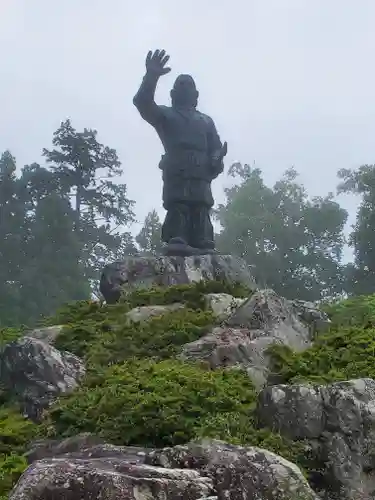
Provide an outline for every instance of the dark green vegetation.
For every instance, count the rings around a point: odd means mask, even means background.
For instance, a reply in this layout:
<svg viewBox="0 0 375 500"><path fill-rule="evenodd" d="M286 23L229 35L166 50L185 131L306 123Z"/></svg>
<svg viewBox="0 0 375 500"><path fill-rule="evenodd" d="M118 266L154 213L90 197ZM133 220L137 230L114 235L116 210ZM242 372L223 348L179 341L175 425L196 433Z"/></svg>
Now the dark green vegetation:
<svg viewBox="0 0 375 500"><path fill-rule="evenodd" d="M105 262L115 260L136 250L129 232L119 230L120 225L125 227L135 219L132 209L134 202L127 198L126 185L114 182L113 178L122 175L121 165L115 150L98 142L96 131L86 129L78 133L67 119L54 134L51 150L43 149L45 167L35 163L22 168L17 176L15 158L7 151L0 157L0 207L1 219L0 230L1 252L0 279L0 326L19 326L23 323L33 325L44 315L50 315L66 302L88 298L98 278L99 271Z"/></svg>
<svg viewBox="0 0 375 500"><path fill-rule="evenodd" d="M374 362L375 346L375 295L361 296L339 302L325 308L332 321L332 328L327 332L318 336L313 346L309 349L302 353L296 353L285 347L277 347L272 348L274 363L274 370L279 380L285 383L293 383L299 381L308 381L320 383L326 383L364 377L375 378L375 366Z"/></svg>
<svg viewBox="0 0 375 500"><path fill-rule="evenodd" d="M27 463L23 455L27 445L37 434L38 429L36 425L24 419L15 408L3 405L0 409L0 500L8 498L7 493L9 493L12 487L27 466Z"/></svg>

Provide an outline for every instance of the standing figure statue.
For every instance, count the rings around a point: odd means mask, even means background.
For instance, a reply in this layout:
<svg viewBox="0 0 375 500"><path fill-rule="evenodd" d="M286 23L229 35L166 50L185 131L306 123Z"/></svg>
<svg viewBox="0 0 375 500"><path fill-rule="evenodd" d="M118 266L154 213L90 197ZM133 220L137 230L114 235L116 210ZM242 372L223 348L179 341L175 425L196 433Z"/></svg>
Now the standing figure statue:
<svg viewBox="0 0 375 500"><path fill-rule="evenodd" d="M162 240L167 244L165 252L169 255L187 255L211 253L215 252L214 232L210 217L210 212L214 203L210 183L224 170L223 159L227 152L227 143L222 144L212 119L196 109L199 94L191 75L178 75L170 94L172 106L157 105L154 100L157 84L160 77L170 72L170 68L166 67L169 57L164 50L147 53L146 64L146 73L133 101L143 119L154 127L163 145L165 152L161 159L159 166L162 171L163 185L163 205L167 213L162 229Z"/></svg>

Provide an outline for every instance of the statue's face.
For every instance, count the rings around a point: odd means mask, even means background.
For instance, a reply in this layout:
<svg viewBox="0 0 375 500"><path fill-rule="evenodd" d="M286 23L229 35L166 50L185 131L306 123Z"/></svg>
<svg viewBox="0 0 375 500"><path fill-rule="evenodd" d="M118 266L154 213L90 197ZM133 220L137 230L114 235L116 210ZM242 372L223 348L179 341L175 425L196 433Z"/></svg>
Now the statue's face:
<svg viewBox="0 0 375 500"><path fill-rule="evenodd" d="M194 108L197 104L197 101L199 94L196 88L195 83L193 79L190 75L179 75L177 78L171 91L172 104L189 107L193 106Z"/></svg>

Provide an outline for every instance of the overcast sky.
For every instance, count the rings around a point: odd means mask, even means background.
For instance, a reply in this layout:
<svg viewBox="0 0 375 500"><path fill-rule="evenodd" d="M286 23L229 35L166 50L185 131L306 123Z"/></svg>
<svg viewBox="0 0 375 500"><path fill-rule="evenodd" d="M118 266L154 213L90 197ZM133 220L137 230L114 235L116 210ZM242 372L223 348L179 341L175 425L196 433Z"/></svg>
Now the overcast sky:
<svg viewBox="0 0 375 500"><path fill-rule="evenodd" d="M97 128L101 141L117 149L123 165L130 196L137 201L137 215L140 220L155 206L161 214L161 183L158 165L161 149L156 133L138 115L131 101L144 73L144 60L148 49L163 48L169 52L172 72L161 80L156 100L163 105L169 102L169 91L178 73L191 73L195 78L200 94L199 108L213 117L222 139L228 141L227 167L234 161L257 163L269 184L277 180L286 168L295 165L311 195L319 195L335 189L337 169L375 162L375 79L374 60L375 38L375 0L191 0L184 2L173 0L54 0L0 0L0 40L1 46L0 93L2 101L0 127L0 150L10 149L17 158L19 166L40 160L41 148L50 146L52 134L62 120L70 116L76 128ZM214 183L216 200L223 200L222 189L228 181L224 175ZM355 204L346 198L343 203L354 211Z"/></svg>

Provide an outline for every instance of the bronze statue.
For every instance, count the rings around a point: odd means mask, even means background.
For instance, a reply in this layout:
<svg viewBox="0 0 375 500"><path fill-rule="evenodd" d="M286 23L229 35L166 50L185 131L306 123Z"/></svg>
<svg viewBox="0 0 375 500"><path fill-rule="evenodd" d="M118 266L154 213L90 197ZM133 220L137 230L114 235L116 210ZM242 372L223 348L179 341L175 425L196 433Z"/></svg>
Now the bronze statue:
<svg viewBox="0 0 375 500"><path fill-rule="evenodd" d="M211 253L215 252L214 232L210 217L210 212L214 202L211 189L211 182L224 170L223 159L227 152L227 143L222 144L212 119L196 109L199 94L191 75L178 75L170 94L172 106L156 105L154 98L157 84L160 77L170 72L170 68L166 67L169 57L164 50L147 53L146 62L146 73L139 89L133 101L143 119L154 127L164 147L165 153L162 157L159 166L162 171L163 185L163 205L167 212L162 229L162 240L167 244L166 253L170 255L185 255Z"/></svg>

